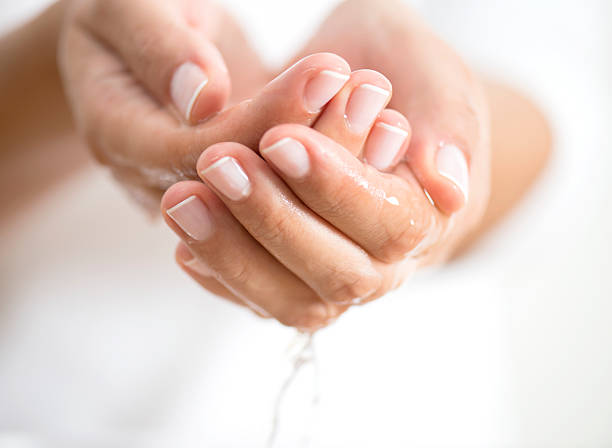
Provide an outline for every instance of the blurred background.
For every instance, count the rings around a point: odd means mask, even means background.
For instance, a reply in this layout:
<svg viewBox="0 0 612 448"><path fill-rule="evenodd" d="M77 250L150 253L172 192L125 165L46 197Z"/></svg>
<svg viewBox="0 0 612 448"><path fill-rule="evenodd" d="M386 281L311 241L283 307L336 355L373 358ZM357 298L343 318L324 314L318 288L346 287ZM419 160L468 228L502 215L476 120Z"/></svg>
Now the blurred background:
<svg viewBox="0 0 612 448"><path fill-rule="evenodd" d="M612 3L605 1L538 1L434 0L414 3L426 19L470 63L484 74L515 86L532 98L547 115L554 133L554 153L547 170L523 202L466 256L442 270L421 274L384 299L352 311L316 337L320 402L311 447L379 446L396 447L612 447L612 191L610 133L612 125ZM130 203L105 171L91 163L21 206L0 223L0 446L265 446L276 395L290 367L285 352L295 333L206 294L173 265L174 236L158 221L152 222ZM227 2L270 64L279 63L301 44L335 3L322 0L240 2ZM46 6L45 0L0 1L0 33L4 33ZM298 384L282 415L285 428L301 428L303 408ZM286 446L298 446L294 431L287 429Z"/></svg>

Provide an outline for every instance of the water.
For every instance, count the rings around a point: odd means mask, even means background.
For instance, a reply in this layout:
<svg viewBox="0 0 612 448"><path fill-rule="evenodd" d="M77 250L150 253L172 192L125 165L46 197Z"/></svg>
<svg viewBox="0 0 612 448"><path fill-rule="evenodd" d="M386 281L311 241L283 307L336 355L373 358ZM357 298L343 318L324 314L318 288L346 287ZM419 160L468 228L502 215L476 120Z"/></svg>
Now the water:
<svg viewBox="0 0 612 448"><path fill-rule="evenodd" d="M275 448L280 440L281 428L286 427L301 427L301 436L299 436L298 447L307 448L311 446L312 441L315 430L319 399L318 371L314 346L314 333L306 333L298 332L287 350L287 357L291 364L290 373L282 384L275 402L271 428L266 448ZM300 416L301 424L292 420L291 425L287 425L289 415L283 412L283 406L293 386L298 387L301 383L295 381L301 376L307 380L308 367L311 367L311 392L305 397L301 396L297 407L306 411L307 416Z"/></svg>

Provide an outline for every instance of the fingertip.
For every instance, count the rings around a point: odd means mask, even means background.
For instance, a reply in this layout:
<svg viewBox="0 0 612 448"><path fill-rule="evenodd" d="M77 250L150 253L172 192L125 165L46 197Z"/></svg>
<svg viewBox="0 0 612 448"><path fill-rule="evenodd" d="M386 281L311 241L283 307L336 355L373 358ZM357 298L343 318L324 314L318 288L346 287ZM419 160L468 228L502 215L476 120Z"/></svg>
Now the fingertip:
<svg viewBox="0 0 612 448"><path fill-rule="evenodd" d="M214 278L214 271L202 260L195 256L184 242L180 241L175 250L175 260L181 269L194 278L194 274L197 274L199 280L202 280L203 278L210 279Z"/></svg>
<svg viewBox="0 0 612 448"><path fill-rule="evenodd" d="M188 197L197 193L197 188L203 184L197 181L181 181L170 186L163 195L160 202L160 210L165 215L167 210L172 208L182 201L188 198Z"/></svg>
<svg viewBox="0 0 612 448"><path fill-rule="evenodd" d="M324 107L343 87L350 77L350 66L344 59L334 53L315 53L301 59L285 70L264 88L260 97L260 103L272 102L282 106L281 110L285 116L280 122L287 122L287 114L295 117L288 121L302 122L309 125Z"/></svg>
<svg viewBox="0 0 612 448"><path fill-rule="evenodd" d="M218 50L212 43L206 42L206 47L207 59L205 67L210 75L209 81L200 93L192 108L190 120L194 123L198 123L206 119L212 115L222 110L226 105L231 93L231 82L228 71L223 58Z"/></svg>
<svg viewBox="0 0 612 448"><path fill-rule="evenodd" d="M211 42L205 41L200 44L200 47L192 59L182 63L175 70L170 83L170 96L183 121L189 124L194 125L204 120L223 109L227 102L231 93L231 83L225 63L217 48Z"/></svg>
<svg viewBox="0 0 612 448"><path fill-rule="evenodd" d="M355 155L359 155L370 131L376 120L384 110L392 95L392 86L389 80L382 74L376 71L367 69L363 69L352 72L349 79L342 88L326 106L314 125L315 129L337 142Z"/></svg>
<svg viewBox="0 0 612 448"><path fill-rule="evenodd" d="M285 123L287 124L283 124L277 125L267 130L263 135L259 143L259 151L261 155L263 149L264 150L283 138L303 135L304 132L316 132L310 127L298 124Z"/></svg>
<svg viewBox="0 0 612 448"><path fill-rule="evenodd" d="M417 143L412 143L408 151L407 159L413 172L427 195L436 207L445 214L450 215L459 211L466 205L469 199L469 163L464 151L454 144L441 142L437 145Z"/></svg>
<svg viewBox="0 0 612 448"><path fill-rule="evenodd" d="M188 262L194 258L192 254L187 246L184 242L180 241L177 245L175 249L175 260L179 266L183 267L187 261Z"/></svg>
<svg viewBox="0 0 612 448"><path fill-rule="evenodd" d="M381 114L370 131L364 147L364 158L367 163L373 166L380 171L387 171L393 168L404 156L410 143L411 133L411 128L407 119L403 114L391 109L385 109Z"/></svg>
<svg viewBox="0 0 612 448"><path fill-rule="evenodd" d="M191 102L187 109L185 120L192 125L196 125L219 112L223 109L230 95L229 80L225 81L221 80L217 77L215 81L211 81L210 84L200 87L194 98Z"/></svg>
<svg viewBox="0 0 612 448"><path fill-rule="evenodd" d="M196 166L199 176L202 177L201 173L224 157L240 157L246 151L254 154L253 150L239 143L233 142L221 142L212 145L206 148L199 157Z"/></svg>
<svg viewBox="0 0 612 448"><path fill-rule="evenodd" d="M351 77L355 81L360 80L354 84L357 86L365 84L370 85L381 89L388 93L389 97L393 96L392 95L392 91L393 87L391 81L383 74L376 70L368 69L359 69L352 72Z"/></svg>
<svg viewBox="0 0 612 448"><path fill-rule="evenodd" d="M351 72L350 66L346 60L337 54L329 52L319 52L301 58L281 74L277 79L285 76L291 73L295 73L302 74L307 72L315 75L322 70L327 70L342 75L348 76Z"/></svg>
<svg viewBox="0 0 612 448"><path fill-rule="evenodd" d="M162 216L167 226L172 230L184 241L189 244L206 241L216 232L215 217L221 210L222 203L217 199L215 194L203 183L196 181L182 181L170 187L162 197L161 204Z"/></svg>
<svg viewBox="0 0 612 448"><path fill-rule="evenodd" d="M466 205L467 201L465 197L458 187L452 181L441 179L438 181L428 183L429 187L424 188L426 194L434 205L443 213L447 215L451 215L461 210Z"/></svg>
<svg viewBox="0 0 612 448"><path fill-rule="evenodd" d="M303 99L304 105L307 111L311 113L319 113L322 109L343 87L350 78L350 66L343 58L331 53L318 53L304 59L302 63L305 67L299 69L299 71L315 72L313 76L309 76L304 88Z"/></svg>

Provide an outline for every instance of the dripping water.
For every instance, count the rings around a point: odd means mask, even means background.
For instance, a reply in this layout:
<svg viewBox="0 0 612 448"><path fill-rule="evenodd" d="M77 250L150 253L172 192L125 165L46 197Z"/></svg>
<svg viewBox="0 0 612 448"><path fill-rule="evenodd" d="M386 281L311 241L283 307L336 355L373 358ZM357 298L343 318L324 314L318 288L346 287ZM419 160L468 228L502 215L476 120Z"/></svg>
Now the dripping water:
<svg viewBox="0 0 612 448"><path fill-rule="evenodd" d="M319 397L318 371L313 339L314 339L314 333L308 333L298 332L294 339L287 350L287 352L291 365L290 373L282 384L275 401L271 428L266 448L274 448L280 431L282 422L281 415L282 406L288 392L298 376L307 366L312 366L313 370L313 376L312 393L310 398L307 403L303 403L304 406L310 406L310 421L304 422L304 428L299 447L306 448L310 446L314 430L316 413L318 409Z"/></svg>

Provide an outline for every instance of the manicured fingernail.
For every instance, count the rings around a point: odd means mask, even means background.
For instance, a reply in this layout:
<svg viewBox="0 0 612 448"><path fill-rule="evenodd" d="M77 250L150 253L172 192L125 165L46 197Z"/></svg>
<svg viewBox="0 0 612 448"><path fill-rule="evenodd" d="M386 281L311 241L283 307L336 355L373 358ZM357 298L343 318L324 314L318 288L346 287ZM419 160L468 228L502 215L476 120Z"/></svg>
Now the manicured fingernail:
<svg viewBox="0 0 612 448"><path fill-rule="evenodd" d="M353 90L346 108L346 116L350 127L354 133L360 134L367 131L384 107L390 95L390 92L380 87L370 84L363 84Z"/></svg>
<svg viewBox="0 0 612 448"><path fill-rule="evenodd" d="M232 200L239 200L249 195L251 190L251 185L248 177L242 168L233 157L225 156L215 162L201 172L202 176L214 186L218 190L227 197Z"/></svg>
<svg viewBox="0 0 612 448"><path fill-rule="evenodd" d="M202 276L209 277L214 276L214 271L204 262L196 257L191 259L183 262L183 264L193 271L197 273Z"/></svg>
<svg viewBox="0 0 612 448"><path fill-rule="evenodd" d="M464 196L466 203L468 198L469 184L469 175L467 161L462 151L454 145L450 144L444 144L438 151L436 157L436 166L439 173L444 177L455 183Z"/></svg>
<svg viewBox="0 0 612 448"><path fill-rule="evenodd" d="M364 152L366 161L379 170L383 170L389 168L406 140L408 133L406 130L379 121L372 129L367 140Z"/></svg>
<svg viewBox="0 0 612 448"><path fill-rule="evenodd" d="M329 70L323 70L308 82L305 88L304 95L305 106L309 112L317 112L331 100L341 89L349 78L349 76Z"/></svg>
<svg viewBox="0 0 612 448"><path fill-rule="evenodd" d="M186 62L177 68L172 78L170 89L172 99L175 105L186 121L190 122L192 110L202 90L208 82L208 78L201 68L197 65L191 62Z"/></svg>
<svg viewBox="0 0 612 448"><path fill-rule="evenodd" d="M305 176L308 172L310 168L309 156L304 146L300 142L288 137L282 139L270 146L261 150L261 153L286 175L293 178L299 178Z"/></svg>
<svg viewBox="0 0 612 448"><path fill-rule="evenodd" d="M212 221L207 208L199 198L195 196L191 196L166 211L169 217L189 236L195 240L201 241L207 239L213 232Z"/></svg>

